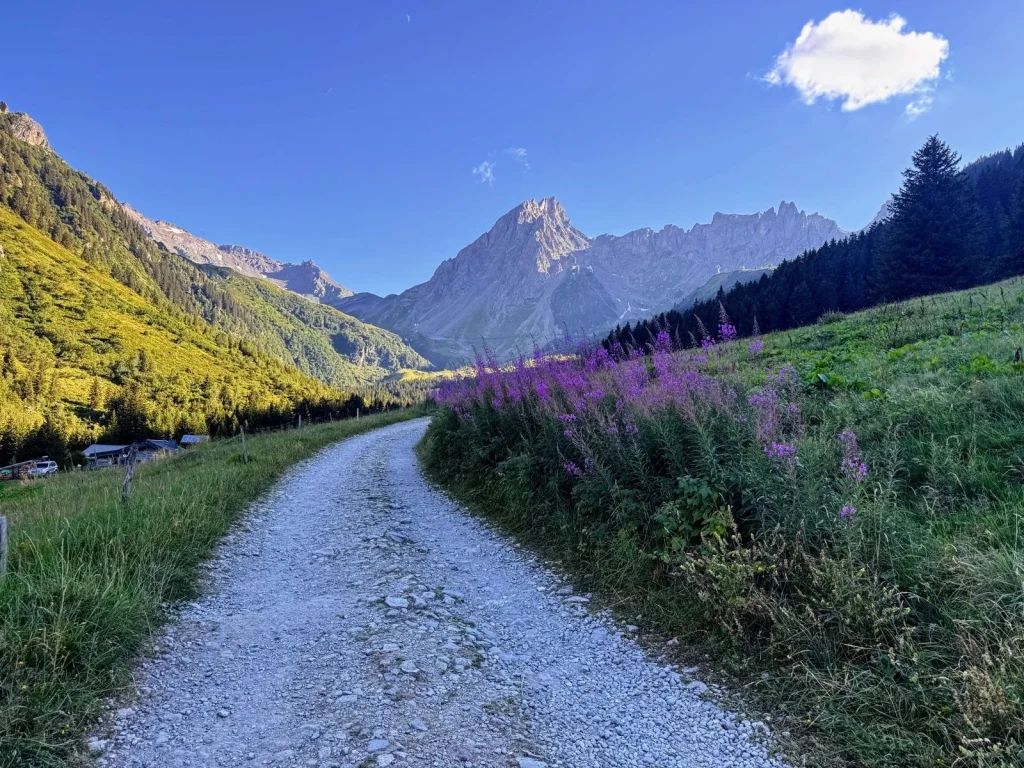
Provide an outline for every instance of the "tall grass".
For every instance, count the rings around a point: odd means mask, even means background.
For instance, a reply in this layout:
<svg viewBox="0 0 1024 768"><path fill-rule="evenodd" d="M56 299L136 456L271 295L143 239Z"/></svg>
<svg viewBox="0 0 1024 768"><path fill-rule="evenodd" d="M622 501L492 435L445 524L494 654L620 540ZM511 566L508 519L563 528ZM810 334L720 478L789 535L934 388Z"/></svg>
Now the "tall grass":
<svg viewBox="0 0 1024 768"><path fill-rule="evenodd" d="M239 440L212 442L178 456L138 467L129 503L119 500L123 473L117 469L67 474L50 480L0 486L0 513L8 515L11 527L10 569L0 584L0 766L53 766L69 764L80 747L82 735L106 698L128 684L131 665L147 637L163 621L165 605L195 596L200 565L252 500L268 489L289 467L336 440L419 415L418 411L401 411L293 430L248 437L250 463L244 464Z"/></svg>
<svg viewBox="0 0 1024 768"><path fill-rule="evenodd" d="M709 649L793 721L802 723L837 761L868 766L1024 766L1024 365L1012 361L1024 338L1024 284L1017 280L983 289L890 306L750 342L735 341L727 317L699 351L671 353L666 336L647 357L587 350L572 358L536 360L502 372L482 361L475 381L448 386L438 397L447 407L435 417L422 447L426 467L438 481L542 548L588 574L663 627Z"/></svg>

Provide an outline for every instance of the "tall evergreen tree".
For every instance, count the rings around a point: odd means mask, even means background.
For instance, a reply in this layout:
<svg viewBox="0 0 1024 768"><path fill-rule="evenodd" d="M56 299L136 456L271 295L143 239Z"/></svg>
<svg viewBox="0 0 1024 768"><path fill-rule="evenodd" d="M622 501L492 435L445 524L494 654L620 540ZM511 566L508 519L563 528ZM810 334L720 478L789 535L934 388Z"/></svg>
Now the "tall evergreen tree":
<svg viewBox="0 0 1024 768"><path fill-rule="evenodd" d="M891 206L893 212L887 238L882 247L880 268L888 299L895 300L969 286L973 273L983 267L978 261L981 244L978 217L969 182L959 169L960 157L946 144L933 134L914 155L911 167L903 172L904 179L900 191L893 196Z"/></svg>

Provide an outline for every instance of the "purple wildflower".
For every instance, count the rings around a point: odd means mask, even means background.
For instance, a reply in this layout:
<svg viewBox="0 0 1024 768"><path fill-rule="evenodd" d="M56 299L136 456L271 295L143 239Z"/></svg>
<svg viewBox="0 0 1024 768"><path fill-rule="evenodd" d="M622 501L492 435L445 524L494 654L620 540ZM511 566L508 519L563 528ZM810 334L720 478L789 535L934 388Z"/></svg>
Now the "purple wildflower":
<svg viewBox="0 0 1024 768"><path fill-rule="evenodd" d="M567 462L562 465L564 470L571 475L578 476L582 476L583 472L578 465L573 462Z"/></svg>
<svg viewBox="0 0 1024 768"><path fill-rule="evenodd" d="M847 428L837 436L843 446L844 455L841 464L841 471L850 481L850 486L852 487L866 479L867 473L867 467L860 453L856 434Z"/></svg>
<svg viewBox="0 0 1024 768"><path fill-rule="evenodd" d="M769 445L765 445L764 450L765 454L770 458L786 461L795 458L796 454L796 449L795 445L780 443L774 441Z"/></svg>
<svg viewBox="0 0 1024 768"><path fill-rule="evenodd" d="M763 339L755 338L749 342L748 350L751 357L756 357L763 353L764 347Z"/></svg>
<svg viewBox="0 0 1024 768"><path fill-rule="evenodd" d="M841 510L840 515L841 519L847 519L851 518L855 515L857 511L855 507L851 505L844 505Z"/></svg>

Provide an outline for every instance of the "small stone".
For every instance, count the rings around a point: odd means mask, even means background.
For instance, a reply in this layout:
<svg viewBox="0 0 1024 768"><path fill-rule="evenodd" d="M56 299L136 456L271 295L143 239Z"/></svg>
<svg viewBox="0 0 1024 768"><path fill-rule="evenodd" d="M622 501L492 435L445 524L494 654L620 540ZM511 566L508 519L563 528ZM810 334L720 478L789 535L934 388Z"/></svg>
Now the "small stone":
<svg viewBox="0 0 1024 768"><path fill-rule="evenodd" d="M217 712L217 716L221 718L225 718L229 717L230 713L228 709L222 709Z"/></svg>
<svg viewBox="0 0 1024 768"><path fill-rule="evenodd" d="M581 604L590 602L589 598L581 596L571 596L564 601L567 603Z"/></svg>
<svg viewBox="0 0 1024 768"><path fill-rule="evenodd" d="M518 768L547 768L547 763L527 757L517 757L517 764Z"/></svg>
<svg viewBox="0 0 1024 768"><path fill-rule="evenodd" d="M700 681L693 681L683 686L688 690L689 690L699 695L702 694L708 690L708 686L704 683Z"/></svg>
<svg viewBox="0 0 1024 768"><path fill-rule="evenodd" d="M90 754L97 755L102 753L106 748L106 741L98 738L93 738L88 741L87 746Z"/></svg>
<svg viewBox="0 0 1024 768"><path fill-rule="evenodd" d="M160 731L156 736L154 740L154 744L158 746L166 744L170 738L169 734L165 731Z"/></svg>
<svg viewBox="0 0 1024 768"><path fill-rule="evenodd" d="M408 599L398 596L387 596L385 599L385 604L392 608L406 608L410 605Z"/></svg>
<svg viewBox="0 0 1024 768"><path fill-rule="evenodd" d="M116 715L118 719L125 719L129 717L134 714L134 709L131 707L124 708L120 708L116 710Z"/></svg>
<svg viewBox="0 0 1024 768"><path fill-rule="evenodd" d="M376 761L378 766L389 766L393 764L395 760L394 755L390 754L382 754L378 756Z"/></svg>
<svg viewBox="0 0 1024 768"><path fill-rule="evenodd" d="M419 670L415 663L411 660L407 660L401 664L400 668L402 672L408 674L413 675L417 674Z"/></svg>
<svg viewBox="0 0 1024 768"><path fill-rule="evenodd" d="M386 750L389 745L389 740L376 738L369 741L367 749L371 753L380 752Z"/></svg>
<svg viewBox="0 0 1024 768"><path fill-rule="evenodd" d="M424 732L428 730L427 725L422 720L417 718L411 721L409 725L415 730L419 731Z"/></svg>
<svg viewBox="0 0 1024 768"><path fill-rule="evenodd" d="M573 594L573 586L566 585L558 589L555 594L561 596L567 596Z"/></svg>

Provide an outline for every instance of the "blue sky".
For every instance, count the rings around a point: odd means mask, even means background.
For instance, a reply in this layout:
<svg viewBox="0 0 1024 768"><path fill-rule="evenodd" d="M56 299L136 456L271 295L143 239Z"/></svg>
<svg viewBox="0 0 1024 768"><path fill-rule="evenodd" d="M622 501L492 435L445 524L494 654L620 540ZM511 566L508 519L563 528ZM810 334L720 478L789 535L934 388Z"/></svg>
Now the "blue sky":
<svg viewBox="0 0 1024 768"><path fill-rule="evenodd" d="M865 30L840 2L761 3L605 2L387 0L283 4L251 2L16 3L6 10L0 97L41 122L59 153L150 217L170 220L212 240L247 245L284 260L314 259L352 290L398 291L428 278L440 261L453 255L521 200L554 195L564 204L574 224L588 234L707 221L715 211L752 213L786 200L834 218L847 230L865 225L899 182L901 169L928 134L937 133L968 159L1024 142L1024 70L1019 63L1019 32L1024 26L1024 3L1000 0L969 3L867 2L854 6L868 22L886 23L894 13L907 20L899 35L932 33L915 47L894 49L912 91L879 101L889 90L909 87L883 62L837 62L847 40ZM807 22L816 24L802 44L796 42ZM939 75L927 73L937 55Z"/></svg>

